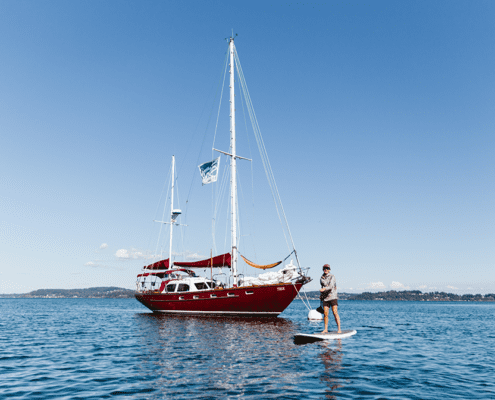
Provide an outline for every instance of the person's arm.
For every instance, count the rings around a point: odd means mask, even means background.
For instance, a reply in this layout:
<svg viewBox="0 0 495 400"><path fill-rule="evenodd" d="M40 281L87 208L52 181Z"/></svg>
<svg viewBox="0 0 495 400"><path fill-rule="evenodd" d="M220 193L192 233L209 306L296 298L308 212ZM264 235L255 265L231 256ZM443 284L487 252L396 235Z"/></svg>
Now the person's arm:
<svg viewBox="0 0 495 400"><path fill-rule="evenodd" d="M321 292L325 291L329 291L333 290L334 287L336 287L335 277L333 275L330 279L328 286L324 287L320 290Z"/></svg>
<svg viewBox="0 0 495 400"><path fill-rule="evenodd" d="M325 286L324 288L325 280L324 281L323 276L320 280L320 284L322 287L320 290L321 293L325 292L326 290Z"/></svg>

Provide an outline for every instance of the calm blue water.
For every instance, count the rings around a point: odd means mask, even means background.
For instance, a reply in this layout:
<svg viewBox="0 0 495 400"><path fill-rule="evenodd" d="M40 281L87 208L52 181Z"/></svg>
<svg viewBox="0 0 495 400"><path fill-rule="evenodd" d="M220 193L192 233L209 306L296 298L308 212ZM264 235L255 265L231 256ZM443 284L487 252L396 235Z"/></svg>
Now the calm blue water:
<svg viewBox="0 0 495 400"><path fill-rule="evenodd" d="M89 299L0 299L0 398L37 399L94 399L107 398L140 399L242 398L327 399L353 398L386 399L495 399L495 304L340 301L339 308L343 329L358 329L357 335L340 341L295 346L293 339L295 332L313 332L321 329L321 324L307 322L307 311L302 302L296 300L278 319L228 319L160 316L151 314L135 300Z"/></svg>

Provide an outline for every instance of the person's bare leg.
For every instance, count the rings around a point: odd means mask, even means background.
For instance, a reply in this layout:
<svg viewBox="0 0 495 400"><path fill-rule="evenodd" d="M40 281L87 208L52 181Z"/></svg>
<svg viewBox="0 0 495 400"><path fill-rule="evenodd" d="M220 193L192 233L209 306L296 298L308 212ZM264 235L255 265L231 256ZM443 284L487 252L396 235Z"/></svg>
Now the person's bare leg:
<svg viewBox="0 0 495 400"><path fill-rule="evenodd" d="M341 333L340 316L339 318L338 310L338 306L336 305L334 306L332 306L332 311L337 325L338 331L338 333ZM328 317L327 320L328 322Z"/></svg>
<svg viewBox="0 0 495 400"><path fill-rule="evenodd" d="M325 327L323 331L320 333L328 333L328 328L329 316L328 318L329 312L329 308L330 307L326 306L324 308L324 321Z"/></svg>

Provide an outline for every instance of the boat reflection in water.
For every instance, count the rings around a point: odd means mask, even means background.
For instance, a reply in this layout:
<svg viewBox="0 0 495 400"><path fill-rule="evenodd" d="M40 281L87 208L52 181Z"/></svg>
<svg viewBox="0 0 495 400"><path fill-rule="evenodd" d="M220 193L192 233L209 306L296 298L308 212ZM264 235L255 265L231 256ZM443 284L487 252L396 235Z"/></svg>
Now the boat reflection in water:
<svg viewBox="0 0 495 400"><path fill-rule="evenodd" d="M333 374L341 368L342 360L341 343L296 346L293 341L294 334L301 329L301 323L281 317L272 319L240 317L216 318L148 313L135 315L136 328L143 333L140 340L141 352L138 374L138 381L149 381L156 398L164 397L186 398L200 394L205 398L254 397L269 398L273 397L300 398L306 396L329 396L343 385Z"/></svg>

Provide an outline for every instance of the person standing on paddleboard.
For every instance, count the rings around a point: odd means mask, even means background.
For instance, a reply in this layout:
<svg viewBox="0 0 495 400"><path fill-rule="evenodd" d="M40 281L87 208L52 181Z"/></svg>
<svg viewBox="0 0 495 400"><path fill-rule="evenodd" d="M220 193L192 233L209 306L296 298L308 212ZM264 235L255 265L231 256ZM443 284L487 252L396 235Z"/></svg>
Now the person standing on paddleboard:
<svg viewBox="0 0 495 400"><path fill-rule="evenodd" d="M341 333L340 318L338 314L338 296L337 292L336 279L334 275L330 274L330 267L327 263L323 267L323 274L320 280L320 283L322 287L320 290L320 298L324 311L324 321L325 327L322 333L328 333L328 328L329 314L330 306L338 328L338 333Z"/></svg>

